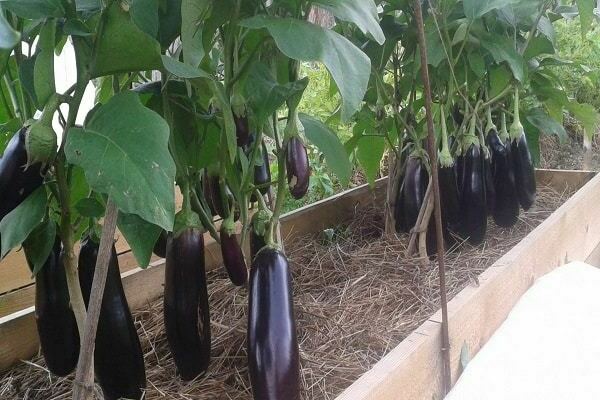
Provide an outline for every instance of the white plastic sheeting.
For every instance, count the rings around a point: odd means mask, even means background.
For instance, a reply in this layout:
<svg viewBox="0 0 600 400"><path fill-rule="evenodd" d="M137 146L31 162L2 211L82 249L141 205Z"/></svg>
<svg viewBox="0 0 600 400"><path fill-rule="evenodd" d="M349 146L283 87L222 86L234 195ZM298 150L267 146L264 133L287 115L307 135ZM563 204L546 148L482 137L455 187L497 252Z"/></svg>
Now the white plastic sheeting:
<svg viewBox="0 0 600 400"><path fill-rule="evenodd" d="M584 263L576 262L559 268L541 278L523 295L506 320L489 341L469 363L456 385L445 400L572 400L600 399L600 270Z"/></svg>

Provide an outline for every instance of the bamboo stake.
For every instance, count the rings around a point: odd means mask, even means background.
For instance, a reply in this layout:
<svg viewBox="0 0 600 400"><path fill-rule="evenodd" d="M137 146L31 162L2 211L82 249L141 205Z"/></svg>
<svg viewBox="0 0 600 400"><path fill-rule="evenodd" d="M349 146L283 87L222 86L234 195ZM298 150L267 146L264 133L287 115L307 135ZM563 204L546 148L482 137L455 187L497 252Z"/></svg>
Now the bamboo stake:
<svg viewBox="0 0 600 400"><path fill-rule="evenodd" d="M85 322L85 328L78 361L73 391L73 400L88 400L92 398L94 382L93 365L93 358L95 343L96 333L110 259L112 254L112 250L118 215L118 210L115 203L109 198L107 203L106 212L95 269L89 302L87 316Z"/></svg>
<svg viewBox="0 0 600 400"><path fill-rule="evenodd" d="M433 191L437 241L437 258L439 274L441 307L442 313L442 340L443 382L445 393L448 393L451 385L451 377L449 353L449 337L447 303L446 280L444 258L444 246L441 205L440 197L438 173L438 156L433 122L431 89L428 69L427 48L421 4L421 0L415 0L415 14L417 26L419 47L421 59L421 72L424 85L428 135L428 150L431 163L431 174L433 186Z"/></svg>

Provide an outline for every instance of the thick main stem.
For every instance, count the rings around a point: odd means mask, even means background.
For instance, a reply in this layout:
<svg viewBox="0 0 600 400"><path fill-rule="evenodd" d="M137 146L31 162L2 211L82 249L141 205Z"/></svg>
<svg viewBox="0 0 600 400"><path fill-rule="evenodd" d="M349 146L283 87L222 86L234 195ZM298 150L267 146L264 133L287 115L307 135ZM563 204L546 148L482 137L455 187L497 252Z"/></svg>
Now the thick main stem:
<svg viewBox="0 0 600 400"><path fill-rule="evenodd" d="M87 400L92 398L93 390L93 371L92 367L96 333L101 307L109 264L112 253L113 242L117 223L118 210L115 204L110 197L107 203L106 212L95 269L88 307L88 313L85 322L85 328L83 336L76 374L73 396L73 400Z"/></svg>
<svg viewBox="0 0 600 400"><path fill-rule="evenodd" d="M415 14L417 26L419 47L421 59L421 70L425 92L425 104L427 120L428 134L428 150L431 163L431 171L433 187L434 203L437 243L437 256L439 276L442 317L442 344L443 380L445 393L448 393L451 383L451 376L449 354L449 339L446 284L444 257L444 246L441 205L439 187L438 164L437 149L433 121L431 89L428 69L427 48L421 4L420 0L415 0Z"/></svg>

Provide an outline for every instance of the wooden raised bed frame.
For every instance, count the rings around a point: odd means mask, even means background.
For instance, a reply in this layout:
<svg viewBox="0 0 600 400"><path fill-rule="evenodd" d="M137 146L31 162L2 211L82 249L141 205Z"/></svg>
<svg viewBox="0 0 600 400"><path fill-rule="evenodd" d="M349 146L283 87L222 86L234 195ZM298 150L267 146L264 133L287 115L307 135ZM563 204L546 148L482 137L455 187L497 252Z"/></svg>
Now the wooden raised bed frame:
<svg viewBox="0 0 600 400"><path fill-rule="evenodd" d="M478 286L468 286L449 302L449 319L452 375L454 383L459 374L461 348L466 347L473 356L496 330L521 296L537 278L568 261L581 260L600 265L600 212L600 177L591 172L546 170L537 172L538 184L549 185L560 191L581 189L545 221L492 266L480 275ZM443 399L441 378L440 339L440 313L437 312L337 398L337 400ZM8 292L0 285L0 371L5 371L21 360L30 358L38 352L38 341L33 308L34 285L23 279L22 272L17 284L25 284ZM286 241L308 233L315 233L351 218L356 208L384 201L386 178L377 181L374 192L364 185L285 215L282 219L282 235ZM132 268L132 256L126 244L120 243L121 251L119 256L125 290L131 309L139 309L162 295L164 275L164 260L154 261L148 269ZM220 252L217 245L211 238L207 238L207 268L212 269L221 266ZM16 255L0 263L0 272L11 261L11 272L25 267Z"/></svg>

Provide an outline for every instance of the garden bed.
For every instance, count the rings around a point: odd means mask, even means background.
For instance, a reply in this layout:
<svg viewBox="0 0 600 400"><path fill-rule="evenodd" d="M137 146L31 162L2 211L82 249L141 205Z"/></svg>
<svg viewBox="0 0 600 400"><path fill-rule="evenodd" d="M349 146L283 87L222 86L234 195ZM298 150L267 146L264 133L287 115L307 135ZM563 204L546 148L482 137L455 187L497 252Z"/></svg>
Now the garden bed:
<svg viewBox="0 0 600 400"><path fill-rule="evenodd" d="M338 225L326 236L322 232L305 235L293 234L294 229L284 229L284 234L293 235L295 240L288 241L287 249L293 268L295 298L303 372L304 399L334 399L433 315L439 307L437 271L432 263L423 265L419 260L405 257L407 237L394 240L382 238L383 226L381 209L368 202L360 202L360 206L345 216L351 223ZM162 324L162 301L158 299L146 304L135 316L139 334L144 348L148 382L146 399L170 398L175 399L251 399L246 363L245 336L247 293L245 289L234 288L220 270L209 273L213 337L213 360L209 374L188 384L173 378L174 367L169 354ZM448 291L452 297L466 286L477 287L479 275L520 242L524 237L549 216L584 182L583 173L576 179L548 175L540 189L536 207L521 215L518 225L511 229L500 229L491 222L486 244L476 247L461 243L447 255ZM16 367L0 377L0 399L70 399L71 380L51 378L43 366L43 361L38 357ZM363 398L346 394L346 399Z"/></svg>

